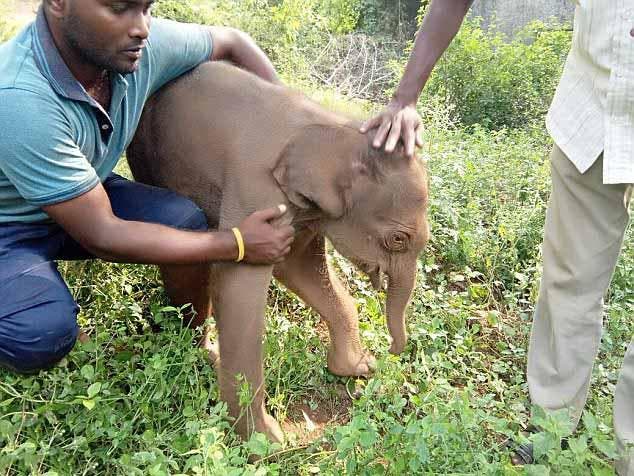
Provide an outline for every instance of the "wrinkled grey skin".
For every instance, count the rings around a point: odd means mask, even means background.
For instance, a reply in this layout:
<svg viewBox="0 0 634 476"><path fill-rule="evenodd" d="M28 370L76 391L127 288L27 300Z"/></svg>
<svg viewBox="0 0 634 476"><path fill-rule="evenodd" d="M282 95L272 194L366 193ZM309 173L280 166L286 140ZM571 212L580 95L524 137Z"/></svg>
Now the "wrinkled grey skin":
<svg viewBox="0 0 634 476"><path fill-rule="evenodd" d="M324 236L341 253L369 275L375 287L380 288L387 281L387 322L392 341L390 352L401 353L406 343L404 313L415 282L417 257L427 243L427 177L422 164L399 153L388 156L371 148L371 138L358 132L359 123L327 111L300 94L267 82L225 63L207 63L163 89L148 102L135 138L128 151L128 159L136 180L175 190L193 199L205 211L212 229L231 229L253 211L285 202L290 210L280 221L294 224L297 230L296 240L285 262L274 267L227 263L204 266L162 266L167 291L177 304L192 302L201 317L210 315L212 302L219 338L219 379L222 399L226 401L231 415L238 418L236 429L244 436L255 430L266 433L273 440L283 439L278 423L265 411L263 393L262 346L267 289L273 275L315 309L328 324L330 339L327 367L337 375L368 375L374 359L360 344L356 305L327 262ZM238 373L250 383L254 397L248 409L240 409L236 394Z"/></svg>

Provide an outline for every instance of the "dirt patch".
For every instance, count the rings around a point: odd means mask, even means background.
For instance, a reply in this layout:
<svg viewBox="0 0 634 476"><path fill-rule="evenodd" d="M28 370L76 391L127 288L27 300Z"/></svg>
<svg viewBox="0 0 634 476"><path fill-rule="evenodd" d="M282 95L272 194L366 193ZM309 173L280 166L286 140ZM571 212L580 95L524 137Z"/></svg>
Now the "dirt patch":
<svg viewBox="0 0 634 476"><path fill-rule="evenodd" d="M298 402L289 406L286 419L280 423L282 428L293 445L301 446L308 445L322 438L327 428L343 425L349 421L352 404L352 400L343 384L337 384L330 395L322 396L317 395L309 402Z"/></svg>

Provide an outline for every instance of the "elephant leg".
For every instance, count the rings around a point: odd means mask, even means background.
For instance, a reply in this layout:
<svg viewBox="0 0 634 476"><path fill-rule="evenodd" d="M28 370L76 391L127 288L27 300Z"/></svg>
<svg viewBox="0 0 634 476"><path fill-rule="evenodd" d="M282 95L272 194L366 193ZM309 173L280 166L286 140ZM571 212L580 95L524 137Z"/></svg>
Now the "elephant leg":
<svg viewBox="0 0 634 476"><path fill-rule="evenodd" d="M358 316L355 303L328 262L325 249L325 241L323 235L307 235L296 238L291 256L274 268L275 277L283 283L320 314L328 326L330 338L330 345L328 353L328 368L334 374L342 376L354 376L369 375L374 365L374 357L367 351L362 348L359 335Z"/></svg>
<svg viewBox="0 0 634 476"><path fill-rule="evenodd" d="M264 405L264 387L262 341L264 331L267 291L272 272L272 266L256 266L244 264L223 263L214 265L213 279L214 283L212 294L219 342L220 360L217 364L221 399L227 403L230 415L236 419L236 432L246 439L254 431L265 433L270 440L279 442L283 441L283 434L279 425L266 411ZM249 400L245 402L243 390L246 384Z"/></svg>
<svg viewBox="0 0 634 476"><path fill-rule="evenodd" d="M174 306L182 306L186 304L191 304L193 309L183 317L190 327L197 327L203 324L212 315L211 292L211 267L207 264L202 265L163 265L159 267L166 292ZM212 329L206 328L203 338L199 342L200 346L208 351L208 358L211 363L215 363L219 357L217 346L209 337Z"/></svg>

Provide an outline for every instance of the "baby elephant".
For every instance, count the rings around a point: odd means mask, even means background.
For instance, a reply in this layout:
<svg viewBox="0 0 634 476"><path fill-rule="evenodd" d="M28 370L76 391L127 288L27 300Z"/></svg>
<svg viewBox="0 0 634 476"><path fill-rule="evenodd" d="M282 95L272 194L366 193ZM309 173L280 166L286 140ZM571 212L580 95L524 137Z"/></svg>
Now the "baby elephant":
<svg viewBox="0 0 634 476"><path fill-rule="evenodd" d="M427 243L427 179L423 164L400 153L389 155L371 148L371 137L359 133L359 123L326 110L300 94L278 85L273 85L226 63L207 63L162 89L148 102L135 138L128 150L128 161L137 181L172 189L191 198L205 211L211 228L230 229L255 210L283 203L290 209L279 221L292 224L298 232L286 261L274 266L222 263L205 266L165 266L161 269L168 294L178 304L191 302L202 320L213 310L219 337L219 379L221 398L227 402L230 414L238 419L236 428L243 437L254 431L266 433L272 440L282 440L280 425L265 411L263 394L262 342L267 291L272 275L316 310L327 323L330 336L328 367L333 374L344 376L368 374L374 358L361 347L355 303L328 264L324 239L368 275L377 290L387 281L387 321L392 340L390 352L400 354L406 343L404 313L416 280L417 257ZM255 395L248 409L240 409L236 393L239 387L238 375L245 377Z"/></svg>

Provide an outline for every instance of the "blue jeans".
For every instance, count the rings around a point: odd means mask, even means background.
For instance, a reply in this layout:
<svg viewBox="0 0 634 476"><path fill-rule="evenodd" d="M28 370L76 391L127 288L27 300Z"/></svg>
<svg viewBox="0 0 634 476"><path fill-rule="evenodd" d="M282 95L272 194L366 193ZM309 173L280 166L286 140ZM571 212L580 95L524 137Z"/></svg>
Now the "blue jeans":
<svg viewBox="0 0 634 476"><path fill-rule="evenodd" d="M55 260L81 260L95 258L55 224L0 223L0 365L20 373L32 372L52 366L67 354L73 347L78 334L77 317L78 307L58 271ZM121 219L157 223L177 228L195 230L207 230L207 222L204 213L189 199L170 191L129 181L113 173L106 180L103 185L110 199L114 214Z"/></svg>

